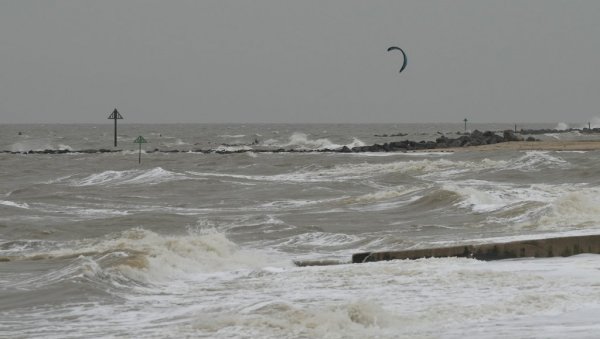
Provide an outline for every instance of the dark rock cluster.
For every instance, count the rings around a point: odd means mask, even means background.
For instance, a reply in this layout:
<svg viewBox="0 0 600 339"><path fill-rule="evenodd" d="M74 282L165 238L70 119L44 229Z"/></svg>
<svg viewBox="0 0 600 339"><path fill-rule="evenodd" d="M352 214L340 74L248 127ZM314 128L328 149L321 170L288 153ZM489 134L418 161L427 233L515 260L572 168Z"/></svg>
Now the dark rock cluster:
<svg viewBox="0 0 600 339"><path fill-rule="evenodd" d="M376 137L395 137L399 136L402 137L407 135L409 134L403 133L399 132L401 133L393 134L384 134L378 135L380 134L373 135Z"/></svg>
<svg viewBox="0 0 600 339"><path fill-rule="evenodd" d="M463 134L459 137L455 138L450 138L446 136L442 136L433 141L423 141L417 142L408 140L396 142L392 142L381 144L376 144L369 146L364 146L349 148L346 146L336 151L343 152L385 152L402 151L451 148L485 145L511 141L521 141L525 140L521 136L515 135L514 131L508 130L504 131L502 136L498 135L494 132L490 131L483 132L476 130L469 134ZM527 141L535 141L538 139L528 138Z"/></svg>

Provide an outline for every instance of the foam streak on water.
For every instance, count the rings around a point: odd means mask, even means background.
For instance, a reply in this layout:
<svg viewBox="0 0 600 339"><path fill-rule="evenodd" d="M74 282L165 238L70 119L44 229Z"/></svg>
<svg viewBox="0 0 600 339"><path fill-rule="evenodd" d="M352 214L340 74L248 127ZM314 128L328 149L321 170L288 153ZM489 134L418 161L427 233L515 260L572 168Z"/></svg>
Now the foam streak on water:
<svg viewBox="0 0 600 339"><path fill-rule="evenodd" d="M133 139L138 135L148 136L148 150L158 147L222 149L264 146L303 149L320 149L398 141L382 134L406 133L401 139L420 140L455 134L463 125L166 125L122 127L118 140L124 151L105 154L32 155L0 153L0 337L63 338L129 337L304 338L526 337L530 338L595 337L600 329L595 315L600 308L600 255L586 254L566 258L524 259L490 262L453 258L349 264L352 253L600 233L600 158L597 152L548 152L544 151L373 153L246 153L242 154L144 153L140 165ZM101 126L27 126L0 126L1 150L69 147L76 149L111 147L112 135ZM294 261L327 260L340 265L297 268ZM561 139L585 138L590 136L559 133ZM489 124L480 130L506 128Z"/></svg>

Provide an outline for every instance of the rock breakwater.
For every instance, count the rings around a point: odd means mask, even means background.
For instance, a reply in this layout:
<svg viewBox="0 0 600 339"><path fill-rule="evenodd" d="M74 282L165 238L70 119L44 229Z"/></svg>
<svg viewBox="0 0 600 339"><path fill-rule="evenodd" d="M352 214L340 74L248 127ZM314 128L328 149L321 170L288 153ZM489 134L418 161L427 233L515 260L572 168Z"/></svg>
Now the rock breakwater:
<svg viewBox="0 0 600 339"><path fill-rule="evenodd" d="M450 138L446 136L441 136L434 141L430 140L414 141L408 140L388 142L381 144L375 144L367 146L361 146L351 147L345 146L338 148L331 149L327 148L323 149L293 149L261 147L260 145L253 144L248 147L237 149L188 149L184 150L174 149L157 149L146 151L146 153L178 153L182 152L201 153L231 154L252 152L255 153L284 153L330 152L343 153L378 152L399 152L454 148L495 144L513 141L524 141L523 137L516 135L512 130L506 130L500 135L492 131L487 131L483 132L476 130L471 133L462 135L456 138ZM3 151L3 153L17 154L56 154L79 153L89 154L122 152L124 150L118 149L109 149L101 148L99 149L85 149L81 150L59 149L31 150L22 152L8 151ZM538 140L530 136L526 141L536 141Z"/></svg>

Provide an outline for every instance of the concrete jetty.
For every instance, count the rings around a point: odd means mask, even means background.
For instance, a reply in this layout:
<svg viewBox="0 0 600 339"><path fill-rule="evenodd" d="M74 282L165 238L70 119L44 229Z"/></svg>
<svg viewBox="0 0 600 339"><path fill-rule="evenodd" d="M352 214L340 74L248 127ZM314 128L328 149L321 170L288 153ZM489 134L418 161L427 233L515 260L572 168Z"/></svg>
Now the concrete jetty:
<svg viewBox="0 0 600 339"><path fill-rule="evenodd" d="M550 238L483 244L408 250L396 251L369 252L357 253L352 256L352 263L359 263L400 259L413 259L439 257L462 257L483 260L495 260L526 257L551 257L560 256L564 257L584 253L593 253L600 254L600 235L584 235L582 236L570 236Z"/></svg>

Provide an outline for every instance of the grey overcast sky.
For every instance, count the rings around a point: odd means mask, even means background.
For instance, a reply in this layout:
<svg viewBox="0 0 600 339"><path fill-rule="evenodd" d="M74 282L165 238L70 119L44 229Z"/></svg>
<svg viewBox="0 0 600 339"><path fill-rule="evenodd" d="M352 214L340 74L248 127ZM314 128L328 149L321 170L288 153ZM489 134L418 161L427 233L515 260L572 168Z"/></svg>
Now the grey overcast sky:
<svg viewBox="0 0 600 339"><path fill-rule="evenodd" d="M277 0L234 1L230 0L166 1L139 0L65 1L0 0L0 123L54 122L59 123L103 123L116 106L129 123L193 122L204 123L364 123L459 122L466 117L473 122L587 122L600 116L600 1L508 0L455 0L451 1ZM409 64L402 74L397 73L402 61L400 54L385 50L394 44L405 49Z"/></svg>

